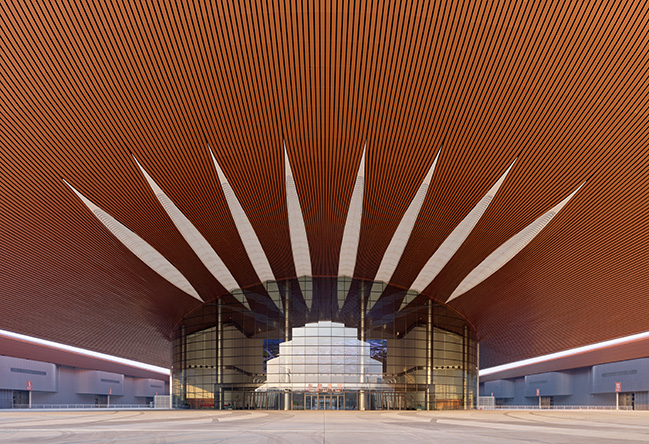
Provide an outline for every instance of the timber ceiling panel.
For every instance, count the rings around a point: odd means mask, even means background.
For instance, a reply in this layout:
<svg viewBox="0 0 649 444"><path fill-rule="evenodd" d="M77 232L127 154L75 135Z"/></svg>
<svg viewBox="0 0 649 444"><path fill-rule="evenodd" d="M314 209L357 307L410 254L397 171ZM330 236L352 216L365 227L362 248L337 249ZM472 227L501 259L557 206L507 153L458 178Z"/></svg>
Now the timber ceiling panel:
<svg viewBox="0 0 649 444"><path fill-rule="evenodd" d="M188 278L204 300L225 292L186 244L152 194L131 155L135 157L205 237L242 285L253 285L257 279L231 217L206 147L210 145L244 208L278 279L294 275L284 184L282 143L286 143L305 221L314 275L335 275L348 205L364 143L367 147L364 207L355 277L372 279L392 236L441 146L441 155L419 217L391 282L408 288L430 256L514 160L518 160L491 205L465 242L425 292L444 302L463 278L496 248L588 180L582 190L530 245L490 278L451 303L475 325L482 340L482 365L490 365L649 329L648 189L648 9L642 2L536 4L521 2L221 2L208 4L142 2L97 4L4 2L0 4L0 194L1 327L161 365L169 365L168 340L173 323L198 303L159 277L118 242L63 184L62 178L157 249Z"/></svg>

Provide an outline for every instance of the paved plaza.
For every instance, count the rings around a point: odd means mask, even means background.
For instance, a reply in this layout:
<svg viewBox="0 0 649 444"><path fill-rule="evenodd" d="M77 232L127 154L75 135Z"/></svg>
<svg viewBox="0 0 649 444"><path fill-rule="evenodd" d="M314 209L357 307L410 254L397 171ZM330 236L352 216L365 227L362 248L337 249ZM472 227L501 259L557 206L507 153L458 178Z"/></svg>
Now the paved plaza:
<svg viewBox="0 0 649 444"><path fill-rule="evenodd" d="M486 411L406 412L391 411L371 412L329 411L284 412L272 411L177 411L5 411L0 413L0 443L230 443L397 443L496 443L649 443L649 411Z"/></svg>

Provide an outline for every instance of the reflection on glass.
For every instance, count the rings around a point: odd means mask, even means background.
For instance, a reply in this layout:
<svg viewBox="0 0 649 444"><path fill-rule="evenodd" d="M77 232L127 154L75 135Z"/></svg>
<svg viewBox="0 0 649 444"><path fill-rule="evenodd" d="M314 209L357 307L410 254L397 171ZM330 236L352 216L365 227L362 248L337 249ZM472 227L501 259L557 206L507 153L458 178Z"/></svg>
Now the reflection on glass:
<svg viewBox="0 0 649 444"><path fill-rule="evenodd" d="M383 385L383 363L370 357L370 344L357 339L357 329L346 327L342 324L329 321L321 321L292 329L292 340L279 344L279 356L267 361L267 382L256 390L262 391L283 389L296 390L360 390L361 388L378 389ZM307 346L307 337L311 344Z"/></svg>
<svg viewBox="0 0 649 444"><path fill-rule="evenodd" d="M347 278L311 278L309 286L301 285L297 280L279 281L270 286L242 290L250 305L250 311L230 295L206 303L185 318L175 330L173 345L173 394L176 407L230 409L425 409L446 409L471 408L475 404L476 364L476 344L471 326L450 308L420 295L383 285L379 286ZM384 288L381 297L369 311L363 310L371 289ZM280 311L264 288L275 288L289 310ZM401 304L406 296L409 303ZM306 304L310 297L311 309Z"/></svg>

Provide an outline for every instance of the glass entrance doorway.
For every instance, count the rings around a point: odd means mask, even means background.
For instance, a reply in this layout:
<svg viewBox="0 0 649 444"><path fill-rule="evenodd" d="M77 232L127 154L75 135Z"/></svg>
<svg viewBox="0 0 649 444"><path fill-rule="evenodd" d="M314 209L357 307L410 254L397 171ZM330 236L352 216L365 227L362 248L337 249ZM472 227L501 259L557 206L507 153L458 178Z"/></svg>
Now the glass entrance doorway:
<svg viewBox="0 0 649 444"><path fill-rule="evenodd" d="M403 410L407 409L407 400L406 393L396 392L384 392L379 391L370 393L370 410Z"/></svg>
<svg viewBox="0 0 649 444"><path fill-rule="evenodd" d="M305 410L345 410L344 399L344 395L340 394L321 393L305 394Z"/></svg>
<svg viewBox="0 0 649 444"><path fill-rule="evenodd" d="M231 407L235 408L273 410L279 410L283 409L283 393L275 392L245 392L244 395L243 405L239 407L236 403Z"/></svg>
<svg viewBox="0 0 649 444"><path fill-rule="evenodd" d="M619 393L619 406L621 409L634 410L635 404L635 393L631 392L626 392L628 393Z"/></svg>

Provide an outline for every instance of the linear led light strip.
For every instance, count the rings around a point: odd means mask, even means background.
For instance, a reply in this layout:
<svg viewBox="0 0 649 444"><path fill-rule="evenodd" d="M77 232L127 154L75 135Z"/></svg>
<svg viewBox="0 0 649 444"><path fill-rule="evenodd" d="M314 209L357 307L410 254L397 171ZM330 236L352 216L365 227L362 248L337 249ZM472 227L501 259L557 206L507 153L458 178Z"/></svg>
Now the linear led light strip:
<svg viewBox="0 0 649 444"><path fill-rule="evenodd" d="M592 351L616 345L624 344L638 340L649 338L649 331L624 337L592 344L562 351L523 360L484 369L479 371L479 376L485 376L503 371L535 364Z"/></svg>
<svg viewBox="0 0 649 444"><path fill-rule="evenodd" d="M171 374L169 369L128 359L97 352L55 342L0 329L0 336L15 339L34 344L41 345L90 357L121 364L167 375Z"/></svg>

